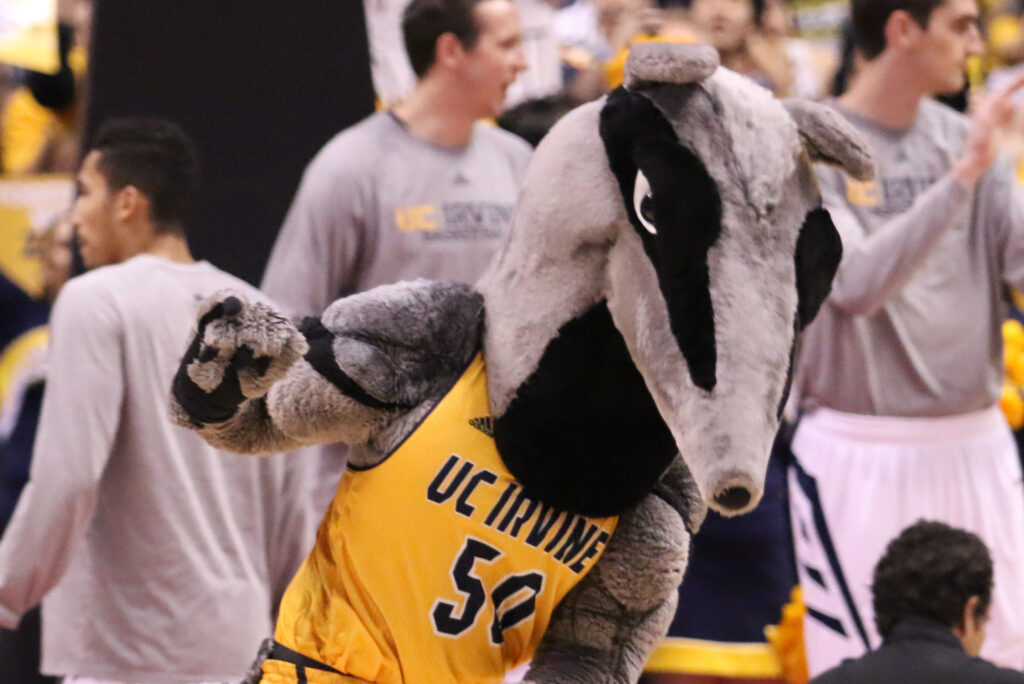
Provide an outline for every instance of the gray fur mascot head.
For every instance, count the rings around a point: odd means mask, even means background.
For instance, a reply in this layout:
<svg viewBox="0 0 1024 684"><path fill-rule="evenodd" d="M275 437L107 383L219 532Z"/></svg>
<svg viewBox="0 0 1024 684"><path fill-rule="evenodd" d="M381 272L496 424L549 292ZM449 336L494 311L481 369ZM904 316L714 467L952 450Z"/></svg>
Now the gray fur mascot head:
<svg viewBox="0 0 1024 684"><path fill-rule="evenodd" d="M523 466L525 482L550 499L580 510L606 513L632 501L679 449L707 502L726 515L747 511L759 501L768 455L787 390L796 332L811 320L828 291L841 251L838 235L822 208L809 161L837 163L861 178L872 171L867 153L850 127L832 109L810 103L779 103L765 90L718 66L716 52L704 46L636 44L626 64L626 84L602 100L578 108L558 123L537 150L521 195L510 241L479 285L487 313L485 341L499 445L522 438L534 444L502 448L505 459L546 459L547 468ZM587 481L567 491L565 483L574 477Z"/></svg>

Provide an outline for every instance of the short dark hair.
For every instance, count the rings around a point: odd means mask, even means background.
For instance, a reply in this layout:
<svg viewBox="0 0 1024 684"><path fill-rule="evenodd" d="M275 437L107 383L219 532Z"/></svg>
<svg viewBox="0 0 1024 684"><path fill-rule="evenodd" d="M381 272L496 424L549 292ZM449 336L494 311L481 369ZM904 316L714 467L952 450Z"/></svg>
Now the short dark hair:
<svg viewBox="0 0 1024 684"><path fill-rule="evenodd" d="M101 154L96 166L104 177L111 192L132 185L149 198L151 219L159 232L172 229L183 230L194 201L199 181L199 158L192 141L178 126L166 120L154 118L123 118L111 120L101 126L89 147Z"/></svg>
<svg viewBox="0 0 1024 684"><path fill-rule="evenodd" d="M759 27L762 26L763 17L766 7L766 0L751 0L753 15L753 21L755 25Z"/></svg>
<svg viewBox="0 0 1024 684"><path fill-rule="evenodd" d="M566 95L561 93L545 97L525 100L504 112L497 120L498 126L521 137L529 143L532 147L536 147L554 124L574 107L574 102Z"/></svg>
<svg viewBox="0 0 1024 684"><path fill-rule="evenodd" d="M867 60L872 60L884 51L886 45L885 26L891 14L898 10L906 11L922 29L927 29L930 17L934 9L942 4L947 0L851 0L851 15L854 45Z"/></svg>
<svg viewBox="0 0 1024 684"><path fill-rule="evenodd" d="M899 621L909 617L928 619L952 627L961 626L964 607L971 596L979 596L979 601L975 613L978 619L987 614L991 598L993 579L993 565L988 549L982 540L974 534L939 522L921 520L907 528L888 544L885 553L876 566L872 586L875 623L883 639Z"/></svg>
<svg viewBox="0 0 1024 684"><path fill-rule="evenodd" d="M466 49L472 49L476 44L479 37L479 28L473 13L474 5L484 0L412 0L404 11L402 19L402 29L405 46L412 68L417 77L422 77L435 62L437 39L445 33L452 33Z"/></svg>

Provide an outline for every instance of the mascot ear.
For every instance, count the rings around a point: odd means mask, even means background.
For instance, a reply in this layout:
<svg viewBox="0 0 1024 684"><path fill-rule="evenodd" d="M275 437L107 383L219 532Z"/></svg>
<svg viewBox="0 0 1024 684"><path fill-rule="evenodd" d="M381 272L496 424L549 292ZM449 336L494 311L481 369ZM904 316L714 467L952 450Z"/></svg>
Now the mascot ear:
<svg viewBox="0 0 1024 684"><path fill-rule="evenodd" d="M840 167L857 180L869 180L874 174L873 163L867 146L855 130L839 113L829 106L810 101L795 99L789 99L781 101L797 125L801 137L812 161L822 162Z"/></svg>
<svg viewBox="0 0 1024 684"><path fill-rule="evenodd" d="M646 42L633 45L627 58L624 70L625 86L628 90L640 90L665 83L682 84L699 82L710 76L719 65L719 56L715 49L706 45L654 42Z"/></svg>

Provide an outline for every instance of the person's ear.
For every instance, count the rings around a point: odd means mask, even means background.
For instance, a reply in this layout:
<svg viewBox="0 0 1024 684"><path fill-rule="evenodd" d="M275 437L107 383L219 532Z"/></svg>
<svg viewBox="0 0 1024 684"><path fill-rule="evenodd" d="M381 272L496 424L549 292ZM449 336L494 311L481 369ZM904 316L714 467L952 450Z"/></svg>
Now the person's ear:
<svg viewBox="0 0 1024 684"><path fill-rule="evenodd" d="M913 47L915 40L922 31L921 27L913 17L905 10L895 10L890 15L885 24L884 30L886 42L886 47L895 47L904 49Z"/></svg>
<svg viewBox="0 0 1024 684"><path fill-rule="evenodd" d="M121 189L115 194L114 201L114 214L117 219L126 222L134 220L148 215L149 207L149 198L133 185L127 185Z"/></svg>
<svg viewBox="0 0 1024 684"><path fill-rule="evenodd" d="M980 652L985 636L985 616L978 616L977 609L981 599L978 595L973 595L968 598L964 606L960 624L952 629L953 633L962 643L966 652L970 655L977 656Z"/></svg>
<svg viewBox="0 0 1024 684"><path fill-rule="evenodd" d="M972 630L976 628L977 624L977 607L981 597L972 594L968 599L964 606L961 624L964 631Z"/></svg>
<svg viewBox="0 0 1024 684"><path fill-rule="evenodd" d="M466 49L454 33L448 32L438 37L435 49L435 63L443 65L449 68L454 68L460 65L465 55Z"/></svg>

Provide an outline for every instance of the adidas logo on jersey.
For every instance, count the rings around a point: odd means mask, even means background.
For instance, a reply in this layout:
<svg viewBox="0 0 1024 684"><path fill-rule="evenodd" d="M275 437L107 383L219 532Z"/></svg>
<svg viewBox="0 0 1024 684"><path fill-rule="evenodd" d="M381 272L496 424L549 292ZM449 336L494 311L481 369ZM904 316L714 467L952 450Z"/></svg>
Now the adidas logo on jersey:
<svg viewBox="0 0 1024 684"><path fill-rule="evenodd" d="M494 437L493 422L493 417L482 417L480 418L474 418L469 420L469 424L473 427L479 430L490 437Z"/></svg>

